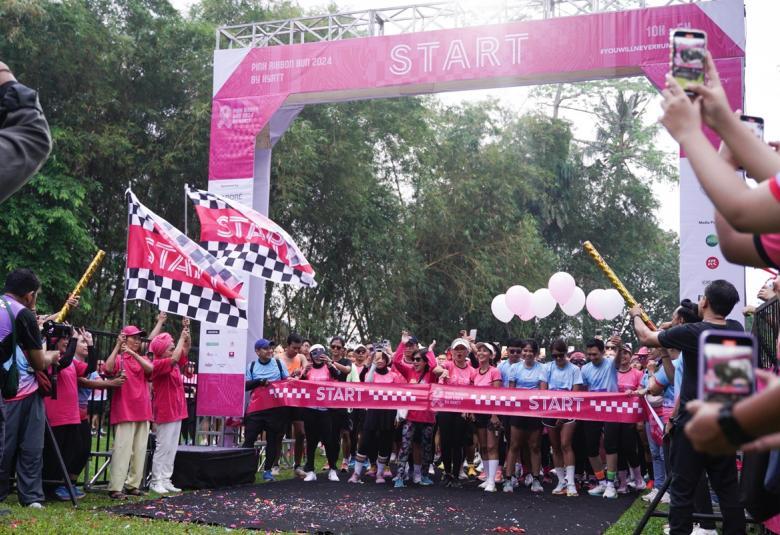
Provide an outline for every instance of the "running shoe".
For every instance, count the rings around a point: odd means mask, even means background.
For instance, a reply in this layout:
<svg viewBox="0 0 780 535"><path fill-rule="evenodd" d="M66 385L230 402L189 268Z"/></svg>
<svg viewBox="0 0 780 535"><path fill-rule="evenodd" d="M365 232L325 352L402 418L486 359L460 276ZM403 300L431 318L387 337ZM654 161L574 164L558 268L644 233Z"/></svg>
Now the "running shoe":
<svg viewBox="0 0 780 535"><path fill-rule="evenodd" d="M377 466L375 465L371 465L367 470L366 475L370 477L375 477L377 473Z"/></svg>
<svg viewBox="0 0 780 535"><path fill-rule="evenodd" d="M661 499L660 503L663 504L670 504L671 501L669 493L664 493L664 494Z"/></svg>
<svg viewBox="0 0 780 535"><path fill-rule="evenodd" d="M647 483L643 480L639 480L641 481L635 481L633 485L631 485L631 481L628 485L633 487L634 490L638 491L642 491L646 489L647 487Z"/></svg>
<svg viewBox="0 0 780 535"><path fill-rule="evenodd" d="M606 487L606 483L602 482L599 482L598 484L589 490L588 489L588 494L591 496L601 496L604 494Z"/></svg>
<svg viewBox="0 0 780 535"><path fill-rule="evenodd" d="M530 487L533 483L534 479L533 475L531 473L527 473L525 476L524 480L524 484L526 487Z"/></svg>
<svg viewBox="0 0 780 535"><path fill-rule="evenodd" d="M162 495L168 494L168 490L164 488L161 484L155 483L154 483L150 486L150 490L155 493ZM65 491L67 495L67 490L65 490Z"/></svg>
<svg viewBox="0 0 780 535"><path fill-rule="evenodd" d="M566 493L566 484L565 480L559 480L557 486L553 489L552 494L555 495L565 495Z"/></svg>
<svg viewBox="0 0 780 535"><path fill-rule="evenodd" d="M503 488L503 492L506 493L513 493L514 491L514 487L513 487L511 479L508 479L504 481Z"/></svg>
<svg viewBox="0 0 780 535"><path fill-rule="evenodd" d="M306 477L307 474L305 470L299 465L294 468L294 474L298 477L302 477L300 478Z"/></svg>
<svg viewBox="0 0 780 535"><path fill-rule="evenodd" d="M405 488L406 485L405 484L403 480L404 479L399 478L398 480L397 478L394 484L394 488Z"/></svg>
<svg viewBox="0 0 780 535"><path fill-rule="evenodd" d="M386 480L382 475L378 475L375 480L376 484L385 484L386 482Z"/></svg>
<svg viewBox="0 0 780 535"><path fill-rule="evenodd" d="M349 467L348 461L344 460L341 465L341 471L342 473L346 473L348 471Z"/></svg>
<svg viewBox="0 0 780 535"><path fill-rule="evenodd" d="M478 488L483 489L487 486L488 482L486 481L484 481L478 485Z"/></svg>
<svg viewBox="0 0 780 535"><path fill-rule="evenodd" d="M70 494L68 490L64 485L60 485L54 490L54 494L56 498L60 501L70 501Z"/></svg>
<svg viewBox="0 0 780 535"><path fill-rule="evenodd" d="M486 486L484 487L484 491L487 492L495 493L497 490L495 481L486 481Z"/></svg>
<svg viewBox="0 0 780 535"><path fill-rule="evenodd" d="M393 476L392 472L389 467L384 468L383 477L388 478L392 478Z"/></svg>
<svg viewBox="0 0 780 535"><path fill-rule="evenodd" d="M629 486L626 484L620 484L617 489L617 493L621 495L627 495L630 491Z"/></svg>
<svg viewBox="0 0 780 535"><path fill-rule="evenodd" d="M312 482L317 480L317 477L315 471L311 471L306 473L306 475L304 479L305 482Z"/></svg>
<svg viewBox="0 0 780 535"><path fill-rule="evenodd" d="M646 502L652 502L656 497L658 493L658 489L657 488L653 488L650 492L642 496L641 499Z"/></svg>
<svg viewBox="0 0 780 535"><path fill-rule="evenodd" d="M263 472L262 480L267 481L275 481L275 479L273 475L272 470L267 470Z"/></svg>
<svg viewBox="0 0 780 535"><path fill-rule="evenodd" d="M421 474L417 474L416 472L413 476L413 483L419 485L422 479L422 478Z"/></svg>
<svg viewBox="0 0 780 535"><path fill-rule="evenodd" d="M461 468L461 469L458 475L458 480L464 480L468 479L469 476L466 473L464 468Z"/></svg>
<svg viewBox="0 0 780 535"><path fill-rule="evenodd" d="M610 499L614 499L618 498L618 495L616 490L614 486L612 485L607 485L604 491L603 496L605 498Z"/></svg>
<svg viewBox="0 0 780 535"><path fill-rule="evenodd" d="M76 499L81 499L85 497L86 495L82 489L76 486L74 486L74 492ZM168 488L167 484L165 488ZM170 487L169 490L171 490Z"/></svg>
<svg viewBox="0 0 780 535"><path fill-rule="evenodd" d="M531 492L534 493L542 493L544 490L541 484L538 479L534 478L534 479L531 486Z"/></svg>
<svg viewBox="0 0 780 535"><path fill-rule="evenodd" d="M434 484L433 480L428 477L424 475L423 475L420 480L419 484L422 486L431 486Z"/></svg>
<svg viewBox="0 0 780 535"><path fill-rule="evenodd" d="M362 482L359 477L357 473L353 472L349 479L348 478L348 483L358 484Z"/></svg>
<svg viewBox="0 0 780 535"><path fill-rule="evenodd" d="M397 457L395 452L391 453L389 460L390 463L394 463L397 461Z"/></svg>
<svg viewBox="0 0 780 535"><path fill-rule="evenodd" d="M502 467L499 466L496 473L495 478L495 482L498 483L502 483L504 479Z"/></svg>
<svg viewBox="0 0 780 535"><path fill-rule="evenodd" d="M476 478L478 474L474 465L470 464L469 466L468 464L467 477L470 478Z"/></svg>
<svg viewBox="0 0 780 535"><path fill-rule="evenodd" d="M170 492L175 492L177 493L182 491L182 489L175 487L172 483L170 479L167 480L163 482L163 486Z"/></svg>
<svg viewBox="0 0 780 535"><path fill-rule="evenodd" d="M566 496L569 497L575 497L579 495L576 486L577 485L571 484L566 486Z"/></svg>
<svg viewBox="0 0 780 535"><path fill-rule="evenodd" d="M280 468L278 465L274 465L276 466L273 466L271 472L274 477L278 476L280 473Z"/></svg>
<svg viewBox="0 0 780 535"><path fill-rule="evenodd" d="M328 471L330 470L330 466L329 463L326 462L322 467L321 469L323 472Z"/></svg>
<svg viewBox="0 0 780 535"><path fill-rule="evenodd" d="M433 464L431 464L430 466L429 464L428 474L430 475L434 475L435 473L435 469Z"/></svg>
<svg viewBox="0 0 780 535"><path fill-rule="evenodd" d="M485 481L487 478L487 473L486 471L482 471L477 478L478 479L481 481Z"/></svg>
<svg viewBox="0 0 780 535"><path fill-rule="evenodd" d="M714 530L705 529L700 526L700 524L694 524L693 531L692 529L691 535L716 535L718 534L717 530L712 529Z"/></svg>
<svg viewBox="0 0 780 535"><path fill-rule="evenodd" d="M356 463L356 459L353 457L351 457L349 461L348 466L350 470L354 470L354 467Z"/></svg>
<svg viewBox="0 0 780 535"><path fill-rule="evenodd" d="M335 482L339 482L338 472L337 474L336 470L329 470L328 477L329 481Z"/></svg>
<svg viewBox="0 0 780 535"><path fill-rule="evenodd" d="M33 502L31 503L26 505L26 507L28 507L32 509L43 509L44 507L42 503L38 502Z"/></svg>

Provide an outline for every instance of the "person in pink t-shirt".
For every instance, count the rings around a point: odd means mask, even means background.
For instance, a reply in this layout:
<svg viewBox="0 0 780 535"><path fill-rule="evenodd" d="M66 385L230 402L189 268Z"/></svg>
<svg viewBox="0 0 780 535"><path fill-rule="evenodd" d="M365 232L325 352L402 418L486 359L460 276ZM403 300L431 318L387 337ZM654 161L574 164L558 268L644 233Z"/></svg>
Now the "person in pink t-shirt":
<svg viewBox="0 0 780 535"><path fill-rule="evenodd" d="M137 327L131 325L123 328L112 352L105 363L106 374L124 376L126 382L119 388L114 390L111 401L110 423L115 426L115 435L110 467L109 496L113 499L122 499L126 497L122 489L127 488L127 494L138 496L143 494L140 488L142 483L150 422L152 418L151 401L148 384L153 368L152 363L140 354L146 333Z"/></svg>
<svg viewBox="0 0 780 535"><path fill-rule="evenodd" d="M475 414L475 420L481 455L484 463L487 468L485 481L479 486L487 492L496 492L496 478L499 462L499 445L502 428L501 422L498 416L494 414ZM502 386L501 372L495 367L490 364L497 351L491 343L480 342L476 344L478 365L473 381L474 386L498 388Z"/></svg>
<svg viewBox="0 0 780 535"><path fill-rule="evenodd" d="M633 480L633 487L638 490L644 490L645 482L641 470L639 452L638 448L640 444L636 426L628 423L615 424L619 427L618 442L618 477L619 485L617 490L618 494L627 494L629 490L629 479ZM618 352L619 366L617 375L618 391L630 393L639 390L644 372L631 366L632 350L630 346L622 345Z"/></svg>
<svg viewBox="0 0 780 535"><path fill-rule="evenodd" d="M173 337L167 333L158 334L148 345L154 357L152 364L153 368L151 375L153 390L153 411L156 428L156 443L152 466L152 477L151 490L159 494L181 491L173 485L171 480L176 452L180 434L182 421L187 418L187 408L181 371L187 365L187 356L191 343L188 318L184 318L182 324L183 328L177 344L174 345Z"/></svg>
<svg viewBox="0 0 780 535"><path fill-rule="evenodd" d="M441 412L436 415L441 435L442 459L444 466L444 485L450 487L460 487L459 475L465 455L465 449L470 436L469 423L467 419L470 415L451 412ZM456 338L451 345L452 360L443 364L444 371L439 377L439 383L460 386L468 386L473 384L477 370L471 366L468 355L471 350L471 342L465 338Z"/></svg>

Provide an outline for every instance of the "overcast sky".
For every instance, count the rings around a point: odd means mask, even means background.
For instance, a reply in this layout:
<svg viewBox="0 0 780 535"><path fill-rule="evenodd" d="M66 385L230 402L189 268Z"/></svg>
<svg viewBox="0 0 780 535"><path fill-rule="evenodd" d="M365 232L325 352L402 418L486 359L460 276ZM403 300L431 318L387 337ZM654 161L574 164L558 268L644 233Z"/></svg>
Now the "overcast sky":
<svg viewBox="0 0 780 535"><path fill-rule="evenodd" d="M761 116L765 119L765 134L767 140L780 140L780 108L777 104L777 89L780 85L780 62L775 40L780 13L780 0L744 0L746 11L747 38L746 91L745 114ZM502 88L496 89L449 93L438 95L446 103L484 99L489 97L501 99L502 103L522 113L528 111L525 105L530 88ZM662 226L679 233L679 186L657 186L655 194L664 200L657 215ZM376 8L412 5L426 1L394 0L345 0L336 2L342 12ZM748 303L756 304L755 295L768 276L765 271L748 269L746 294ZM570 112L564 112L574 125L575 133L587 137L593 127L592 120L588 114ZM327 1L315 0L296 0L308 12L327 12ZM658 143L672 154L678 153L676 143L664 132ZM193 0L171 0L174 6L185 12ZM660 115L660 105L651 105L652 114Z"/></svg>

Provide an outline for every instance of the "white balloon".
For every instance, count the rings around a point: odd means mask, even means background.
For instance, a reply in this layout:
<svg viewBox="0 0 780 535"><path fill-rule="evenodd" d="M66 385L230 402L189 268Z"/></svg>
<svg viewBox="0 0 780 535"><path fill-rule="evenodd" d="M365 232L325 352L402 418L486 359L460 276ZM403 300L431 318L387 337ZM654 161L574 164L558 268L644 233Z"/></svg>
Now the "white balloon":
<svg viewBox="0 0 780 535"><path fill-rule="evenodd" d="M613 288L606 290L601 294L599 306L606 320L612 320L621 314L625 306L625 302L623 298L617 290Z"/></svg>
<svg viewBox="0 0 780 535"><path fill-rule="evenodd" d="M554 311L557 304L550 292L549 288L540 288L533 293L531 301L531 309L536 317L541 319L547 317Z"/></svg>
<svg viewBox="0 0 780 535"><path fill-rule="evenodd" d="M491 310L494 316L500 321L504 323L509 323L514 316L514 313L507 307L505 298L505 294L501 294L493 298L491 305Z"/></svg>
<svg viewBox="0 0 780 535"><path fill-rule="evenodd" d="M574 292L576 287L575 279L569 274L565 272L558 272L551 276L548 282L548 289L555 300L560 304L564 304L570 299Z"/></svg>
<svg viewBox="0 0 780 535"><path fill-rule="evenodd" d="M586 297L583 290L576 286L571 297L565 304L561 305L562 311L569 316L575 316L580 312L585 305Z"/></svg>
<svg viewBox="0 0 780 535"><path fill-rule="evenodd" d="M515 314L522 316L530 310L531 304L531 294L526 288L520 285L516 285L509 288L506 293L506 303L509 309Z"/></svg>
<svg viewBox="0 0 780 535"><path fill-rule="evenodd" d="M601 296L605 290L601 289L595 289L590 292L587 297L585 305L590 315L595 319L599 321L604 320L604 315L600 308L601 306Z"/></svg>
<svg viewBox="0 0 780 535"><path fill-rule="evenodd" d="M534 313L529 306L529 309L523 314L519 315L519 318L523 321L529 321L534 319Z"/></svg>

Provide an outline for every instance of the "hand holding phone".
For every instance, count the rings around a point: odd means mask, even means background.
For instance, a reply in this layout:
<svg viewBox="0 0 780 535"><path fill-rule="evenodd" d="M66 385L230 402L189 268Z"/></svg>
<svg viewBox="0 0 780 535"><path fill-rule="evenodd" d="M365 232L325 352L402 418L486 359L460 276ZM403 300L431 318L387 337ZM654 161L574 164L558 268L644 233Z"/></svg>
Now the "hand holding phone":
<svg viewBox="0 0 780 535"><path fill-rule="evenodd" d="M693 94L687 90L688 86L694 84L703 84L705 79L705 61L707 50L707 36L703 30L684 29L671 30L671 74L686 93L692 98Z"/></svg>
<svg viewBox="0 0 780 535"><path fill-rule="evenodd" d="M755 371L757 364L756 339L749 333L734 331L706 330L699 337L699 385L698 398L704 401L725 402L736 402L755 393Z"/></svg>

